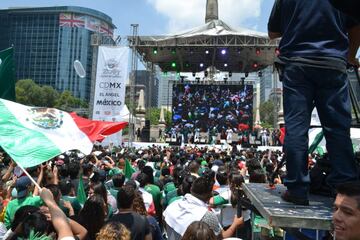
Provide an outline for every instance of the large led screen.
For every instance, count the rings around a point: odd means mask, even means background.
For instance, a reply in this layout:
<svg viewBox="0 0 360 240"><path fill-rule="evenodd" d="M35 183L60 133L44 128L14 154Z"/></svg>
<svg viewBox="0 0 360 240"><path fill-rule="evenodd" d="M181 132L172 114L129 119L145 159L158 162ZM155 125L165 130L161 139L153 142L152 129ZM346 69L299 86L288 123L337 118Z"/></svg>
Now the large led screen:
<svg viewBox="0 0 360 240"><path fill-rule="evenodd" d="M211 85L189 84L178 84L173 86L172 109L172 129L180 130L185 128L192 132L196 131L205 132L216 129L218 133L231 129L235 132L244 132L252 128L253 112L253 85Z"/></svg>

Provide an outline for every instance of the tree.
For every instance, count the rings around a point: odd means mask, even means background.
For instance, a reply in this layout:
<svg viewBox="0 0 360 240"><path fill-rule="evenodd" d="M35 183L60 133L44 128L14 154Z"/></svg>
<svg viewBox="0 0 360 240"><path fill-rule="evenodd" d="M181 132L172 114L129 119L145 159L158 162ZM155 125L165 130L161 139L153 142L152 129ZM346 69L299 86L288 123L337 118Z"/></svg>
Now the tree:
<svg viewBox="0 0 360 240"><path fill-rule="evenodd" d="M164 113L165 117L166 126L170 126L172 122L172 112L167 110L166 109Z"/></svg>
<svg viewBox="0 0 360 240"><path fill-rule="evenodd" d="M41 98L43 99L43 103L44 107L45 105L49 107L54 107L58 98L59 98L59 94L55 89L50 86L43 86L42 89L41 94Z"/></svg>
<svg viewBox="0 0 360 240"><path fill-rule="evenodd" d="M160 117L161 109L159 108L151 107L153 108L148 108L146 114L146 119L150 120L150 124L153 125L158 125ZM164 108L164 112L165 124L167 125L171 124L171 112L170 112L165 109Z"/></svg>
<svg viewBox="0 0 360 240"><path fill-rule="evenodd" d="M26 79L17 81L16 86L16 101L23 104L32 106L45 107L53 107L58 108L65 111L71 111L75 108L88 108L88 104L80 99L73 96L70 91L65 91L61 93L57 92L53 87L45 85L46 86L40 86L36 84L33 80L29 79Z"/></svg>
<svg viewBox="0 0 360 240"><path fill-rule="evenodd" d="M274 107L275 107L273 102L268 100L268 101L265 102L260 104L260 110L259 108L260 113L260 117L262 122L269 125L273 125L272 124L274 120Z"/></svg>
<svg viewBox="0 0 360 240"><path fill-rule="evenodd" d="M67 111L73 111L74 108L79 108L81 107L86 108L88 107L87 103L86 103L78 98L77 98L72 95L70 91L66 90L65 91L61 93L55 104L55 107L62 110Z"/></svg>
<svg viewBox="0 0 360 240"><path fill-rule="evenodd" d="M159 108L151 107L152 108L148 108L146 114L146 119L150 120L150 124L152 125L156 125L159 124L160 112L161 110Z"/></svg>
<svg viewBox="0 0 360 240"><path fill-rule="evenodd" d="M16 95L16 101L23 104L42 107L48 106L48 103L42 98L47 94L43 94L43 89L32 80L30 79L24 79L26 80L21 80L17 81L15 89ZM44 91L49 92L48 88ZM48 107L52 107L54 106L50 106Z"/></svg>

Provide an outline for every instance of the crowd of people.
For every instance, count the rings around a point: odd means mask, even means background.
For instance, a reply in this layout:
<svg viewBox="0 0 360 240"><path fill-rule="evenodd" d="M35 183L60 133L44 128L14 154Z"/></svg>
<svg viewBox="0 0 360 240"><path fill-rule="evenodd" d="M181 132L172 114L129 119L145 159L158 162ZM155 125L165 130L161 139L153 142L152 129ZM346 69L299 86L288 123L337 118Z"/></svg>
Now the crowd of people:
<svg viewBox="0 0 360 240"><path fill-rule="evenodd" d="M90 156L86 156L74 151L65 153L43 164L27 169L27 171L41 189L37 188L26 175L6 153L1 152L1 215L0 236L4 239L116 239L225 239L236 235L243 239L251 239L251 234L254 234L254 239L281 239L283 232L279 229L269 231L255 227L256 223L250 219L251 208L247 209L243 206L242 216L237 216L237 205L239 198L247 199L240 189L244 182L265 183L273 179L280 184L287 170L283 167L274 176L274 172L282 156L282 151L259 151L255 149L239 150L237 148L219 149L215 147L163 147L154 145L146 148L136 149L125 147L112 149L96 147ZM319 156L313 155L309 160L309 167L313 166ZM262 218L257 212L257 219Z"/></svg>
<svg viewBox="0 0 360 240"><path fill-rule="evenodd" d="M244 147L257 146L282 146L283 138L281 131L277 128L274 129L264 128L257 124L257 128L249 129L243 131L239 130L233 129L229 127L226 130L219 133L216 128L210 129L205 133L201 133L199 128L193 130L196 132L191 132L188 128L182 129L175 127L169 128L165 137L159 134L159 138L163 141L170 142L175 142L179 145L190 144L212 144L210 145L219 144L231 144L235 143Z"/></svg>

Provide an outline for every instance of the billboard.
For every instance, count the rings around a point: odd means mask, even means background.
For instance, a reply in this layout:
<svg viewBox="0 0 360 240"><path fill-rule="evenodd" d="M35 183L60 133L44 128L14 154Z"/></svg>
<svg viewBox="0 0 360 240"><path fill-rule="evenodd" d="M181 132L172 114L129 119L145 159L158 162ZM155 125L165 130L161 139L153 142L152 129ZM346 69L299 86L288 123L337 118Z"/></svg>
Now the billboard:
<svg viewBox="0 0 360 240"><path fill-rule="evenodd" d="M128 77L129 51L129 47L103 46L99 46L96 76L92 120L111 121L124 121L123 113L125 108L125 97L126 81ZM118 142L114 140L114 144L118 145Z"/></svg>
<svg viewBox="0 0 360 240"><path fill-rule="evenodd" d="M182 129L186 128L192 132L196 131L205 132L216 129L218 133L225 132L230 128L234 132L243 132L252 129L253 115L253 85L210 85L188 84L178 84L173 86L172 111L172 129Z"/></svg>

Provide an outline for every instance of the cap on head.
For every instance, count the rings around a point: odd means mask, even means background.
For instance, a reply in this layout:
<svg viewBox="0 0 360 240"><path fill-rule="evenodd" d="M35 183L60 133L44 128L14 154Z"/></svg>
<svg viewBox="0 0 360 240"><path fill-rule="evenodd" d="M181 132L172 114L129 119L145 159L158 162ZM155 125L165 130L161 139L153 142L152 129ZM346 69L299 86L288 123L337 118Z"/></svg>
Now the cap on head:
<svg viewBox="0 0 360 240"><path fill-rule="evenodd" d="M16 184L15 185L17 192L17 198L22 198L27 196L28 191L27 191L29 186L31 185L31 181L29 177L25 176L22 176L16 180Z"/></svg>

